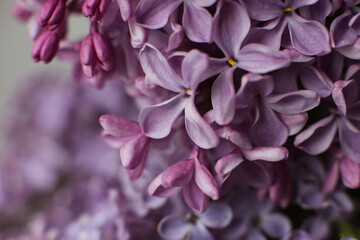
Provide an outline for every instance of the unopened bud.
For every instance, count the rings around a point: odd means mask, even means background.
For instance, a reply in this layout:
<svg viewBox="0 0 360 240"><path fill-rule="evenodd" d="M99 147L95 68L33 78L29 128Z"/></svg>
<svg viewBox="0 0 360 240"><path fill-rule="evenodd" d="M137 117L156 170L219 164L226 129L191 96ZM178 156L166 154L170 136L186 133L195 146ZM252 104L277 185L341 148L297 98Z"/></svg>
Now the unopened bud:
<svg viewBox="0 0 360 240"><path fill-rule="evenodd" d="M40 26L44 26L49 25L50 29L54 30L60 26L63 22L65 18L66 10L66 6L64 0L50 0L44 4L40 12L39 18L39 22Z"/></svg>
<svg viewBox="0 0 360 240"><path fill-rule="evenodd" d="M35 62L42 61L45 63L49 63L55 56L58 50L59 46L60 39L55 32L47 31L41 34L36 40L31 50L31 54Z"/></svg>

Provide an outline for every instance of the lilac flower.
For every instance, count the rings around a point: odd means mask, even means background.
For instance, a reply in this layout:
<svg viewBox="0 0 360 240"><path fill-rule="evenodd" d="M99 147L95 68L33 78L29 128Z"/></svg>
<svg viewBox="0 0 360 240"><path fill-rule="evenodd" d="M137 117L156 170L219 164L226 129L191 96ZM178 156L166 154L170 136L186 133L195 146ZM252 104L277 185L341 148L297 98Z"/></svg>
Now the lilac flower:
<svg viewBox="0 0 360 240"><path fill-rule="evenodd" d="M195 145L189 158L182 160L175 164L169 167L155 178L149 186L148 192L150 196L168 197L177 191L178 187L183 187L183 195L186 203L194 210L201 213L206 210L209 200L208 196L214 200L219 199L220 195L218 183L208 169L206 160L203 152Z"/></svg>
<svg viewBox="0 0 360 240"><path fill-rule="evenodd" d="M165 239L173 240L186 238L190 240L201 239L208 240L215 239L208 229L218 229L225 228L231 222L232 218L232 211L230 207L224 203L217 202L209 205L209 208L203 213L199 215L182 216L172 215L167 216L161 220L158 226L158 231L161 236Z"/></svg>
<svg viewBox="0 0 360 240"><path fill-rule="evenodd" d="M139 117L139 122L143 132L146 136L157 139L166 137L170 133L173 123L183 111L185 108L185 127L190 138L199 146L206 149L215 147L218 143L218 138L214 131L206 121L201 116L197 110L194 102L197 89L200 82L204 80L203 75L208 65L208 56L196 50L191 51L185 56L181 66L182 72L182 78L172 69L163 55L152 45L146 44L140 53L140 62L147 78L156 84L171 91L178 93L175 97L156 105L147 107L141 110Z"/></svg>
<svg viewBox="0 0 360 240"><path fill-rule="evenodd" d="M250 16L252 19L260 21L266 21L273 20L264 28L259 28L254 30L251 34L251 41L269 44L276 49L279 49L281 40L282 34L286 27L289 29L291 43L294 48L305 55L324 55L330 53L331 49L329 44L330 40L328 31L320 22L304 19L295 12L298 8L314 4L318 0L309 0L305 1L295 0L291 1L289 0L276 2L256 0L244 0Z"/></svg>
<svg viewBox="0 0 360 240"><path fill-rule="evenodd" d="M103 134L107 142L114 147L120 148L120 157L123 167L127 169L130 176L133 180L137 179L141 174L145 166L145 165L150 143L149 138L142 134L141 130L138 124L134 121L111 115L104 115L100 117L99 121L101 125L104 129Z"/></svg>
<svg viewBox="0 0 360 240"><path fill-rule="evenodd" d="M55 56L58 50L59 46L60 39L58 35L58 34L55 33L50 31L45 31L37 38L31 50L31 54L35 62L42 61L45 63L49 63Z"/></svg>
<svg viewBox="0 0 360 240"><path fill-rule="evenodd" d="M250 73L243 76L241 87L236 95L237 108L248 111L252 108L255 108L255 119L249 131L252 141L259 146L279 146L284 144L289 134L288 126L283 122L286 118L286 115L290 115L301 114L317 106L320 101L319 97L315 92L308 90L302 90L280 94L271 94L274 88L274 83L271 76L263 76ZM282 122L277 113L285 116Z"/></svg>
<svg viewBox="0 0 360 240"><path fill-rule="evenodd" d="M178 7L183 1L184 5L184 10L182 22L185 32L189 39L195 42L205 42L209 43L212 42L212 16L205 8L214 4L217 0L159 0L155 1L149 0L141 0L135 12L136 21L145 27L153 29L157 29L165 26L171 13L178 8Z"/></svg>

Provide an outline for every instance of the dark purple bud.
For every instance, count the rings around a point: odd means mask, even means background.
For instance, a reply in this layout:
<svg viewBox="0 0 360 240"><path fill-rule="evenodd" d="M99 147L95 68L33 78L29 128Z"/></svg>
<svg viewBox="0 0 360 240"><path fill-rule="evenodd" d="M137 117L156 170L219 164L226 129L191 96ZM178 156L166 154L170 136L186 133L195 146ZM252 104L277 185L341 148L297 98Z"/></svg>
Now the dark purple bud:
<svg viewBox="0 0 360 240"><path fill-rule="evenodd" d="M97 21L101 20L103 16L107 10L110 4L111 4L111 0L85 0L82 6L82 12L85 17L90 17L91 21Z"/></svg>
<svg viewBox="0 0 360 240"><path fill-rule="evenodd" d="M39 19L39 25L43 27L44 26L49 25L50 29L54 30L60 26L63 22L65 18L66 10L66 6L64 0L50 0L44 4L40 12Z"/></svg>
<svg viewBox="0 0 360 240"><path fill-rule="evenodd" d="M104 35L97 33L90 33L82 42L80 48L80 59L84 73L87 77L92 78L99 70L103 70L107 72L111 71L114 67L115 63L115 57L113 53L112 46L108 38Z"/></svg>
<svg viewBox="0 0 360 240"><path fill-rule="evenodd" d="M58 50L59 46L60 39L56 33L48 31L47 32L43 32L36 40L31 50L31 54L35 62L41 61L41 60L45 63L49 63L55 56Z"/></svg>

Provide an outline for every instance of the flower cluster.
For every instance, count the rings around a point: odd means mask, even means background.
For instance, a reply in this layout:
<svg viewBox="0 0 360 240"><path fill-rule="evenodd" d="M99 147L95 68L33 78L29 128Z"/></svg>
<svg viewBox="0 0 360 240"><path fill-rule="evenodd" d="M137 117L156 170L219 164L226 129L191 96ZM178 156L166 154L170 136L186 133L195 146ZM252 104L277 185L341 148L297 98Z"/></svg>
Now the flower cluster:
<svg viewBox="0 0 360 240"><path fill-rule="evenodd" d="M357 0L18 0L12 12L18 19L28 22L29 35L35 41L31 53L34 60L48 63L56 56L73 64L76 85L64 85L46 80L31 81L19 98L8 128L8 151L0 169L0 213L10 216L0 223L0 230L5 228L4 235L20 239L57 239L61 240L90 239L161 239L178 240L245 239L320 240L359 237L356 200L360 193L354 189L360 188L360 4ZM78 41L67 40L68 19L79 13L89 19L89 34ZM26 215L25 222L16 218ZM90 82L95 88L90 87L82 82ZM103 141L116 150L105 147ZM10 224L14 217L17 224Z"/></svg>

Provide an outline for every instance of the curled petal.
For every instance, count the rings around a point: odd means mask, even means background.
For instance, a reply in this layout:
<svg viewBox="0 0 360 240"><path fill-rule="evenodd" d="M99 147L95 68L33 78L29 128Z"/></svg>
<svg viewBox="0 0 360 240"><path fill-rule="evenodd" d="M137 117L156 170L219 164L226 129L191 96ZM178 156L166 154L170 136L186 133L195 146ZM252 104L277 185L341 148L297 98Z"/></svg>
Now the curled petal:
<svg viewBox="0 0 360 240"><path fill-rule="evenodd" d="M214 18L214 32L213 37L215 42L228 58L231 57L235 57L240 49L242 43L248 33L250 29L250 20L245 7L238 2L227 1L219 2L217 11Z"/></svg>
<svg viewBox="0 0 360 240"><path fill-rule="evenodd" d="M209 202L209 198L205 195L197 185L194 180L193 178L190 182L183 187L183 193L184 199L188 206L190 207L197 212L201 213L205 211L207 208Z"/></svg>
<svg viewBox="0 0 360 240"><path fill-rule="evenodd" d="M147 107L141 110L139 117L139 122L142 130L145 135L152 138L158 139L166 137L170 133L172 126L174 122L183 111L189 100L184 94L178 94L178 95L160 104Z"/></svg>
<svg viewBox="0 0 360 240"><path fill-rule="evenodd" d="M221 73L214 83L211 90L211 99L213 107L214 113L214 118L216 122L220 125L226 125L230 123L233 119L235 114L235 91L233 83L233 73L236 68L230 68L230 69Z"/></svg>
<svg viewBox="0 0 360 240"><path fill-rule="evenodd" d="M192 50L188 53L187 53L183 61L182 66L182 73L184 81L188 88L192 91L196 91L198 84L203 80L202 76L207 68L209 64L209 59L207 55L197 50Z"/></svg>
<svg viewBox="0 0 360 240"><path fill-rule="evenodd" d="M213 148L217 146L219 142L219 138L212 128L201 116L198 112L194 103L193 98L191 98L185 108L185 124L186 130L189 136L198 146L202 148L207 149Z"/></svg>
<svg viewBox="0 0 360 240"><path fill-rule="evenodd" d="M137 7L135 13L136 21L144 26L148 28L155 29L161 28L161 27L165 26L171 13L181 4L182 0L142 0Z"/></svg>
<svg viewBox="0 0 360 240"><path fill-rule="evenodd" d="M213 20L211 14L204 8L195 5L189 1L184 1L184 5L183 26L186 34L189 39L195 42L203 42L208 43L212 42L212 24Z"/></svg>
<svg viewBox="0 0 360 240"><path fill-rule="evenodd" d="M334 116L332 115L319 121L309 127L297 135L294 142L294 145L306 152L312 155L316 155L321 153L328 149L336 133L337 127L334 120Z"/></svg>
<svg viewBox="0 0 360 240"><path fill-rule="evenodd" d="M102 115L99 119L100 124L104 130L104 132L118 138L125 138L137 135L141 132L141 130L138 123L134 121L117 116L113 115Z"/></svg>
<svg viewBox="0 0 360 240"><path fill-rule="evenodd" d="M188 183L189 183L192 177L193 177L194 165L194 160L192 159L185 159L169 167L163 172L162 181L162 185L165 187L170 187L183 186Z"/></svg>
<svg viewBox="0 0 360 240"><path fill-rule="evenodd" d="M182 92L186 89L179 83L182 83L182 80L175 72L170 66L166 58L162 55L160 51L153 46L149 44L145 44L145 45L140 52L139 57L140 63L145 73L147 78L156 84L171 91L178 92Z"/></svg>
<svg viewBox="0 0 360 240"><path fill-rule="evenodd" d="M265 73L279 69L288 66L291 62L289 55L279 51L275 50L271 47L260 44L249 44L242 48L239 53L236 57L237 62L236 66L247 71L255 73Z"/></svg>
<svg viewBox="0 0 360 240"><path fill-rule="evenodd" d="M251 141L248 135L242 132L233 130L231 127L227 126L223 127L216 130L216 134L217 132L218 136L229 141L234 144L240 148L245 149L251 149Z"/></svg>
<svg viewBox="0 0 360 240"><path fill-rule="evenodd" d="M132 14L132 11L131 0L117 0L122 18L124 22L128 21Z"/></svg>
<svg viewBox="0 0 360 240"><path fill-rule="evenodd" d="M279 114L279 116L281 120L287 127L289 132L289 136L291 136L297 134L305 125L308 119L308 117L307 113L301 113L299 114L290 115L286 114Z"/></svg>
<svg viewBox="0 0 360 240"><path fill-rule="evenodd" d="M163 174L161 173L149 184L148 191L149 196L165 197L165 198L170 196L175 193L178 189L177 187L170 187L166 188L162 186L162 176Z"/></svg>
<svg viewBox="0 0 360 240"><path fill-rule="evenodd" d="M255 147L257 148L249 149L242 149L241 151L245 159L252 161L257 160L263 160L273 162L280 161L286 159L288 156L288 150L284 147Z"/></svg>
<svg viewBox="0 0 360 240"><path fill-rule="evenodd" d="M267 103L260 99L257 102L255 121L253 125L250 129L250 136L254 143L260 146L279 146L285 143L288 135L288 131L285 125L281 122L273 111Z"/></svg>
<svg viewBox="0 0 360 240"><path fill-rule="evenodd" d="M149 140L147 137L142 134L139 134L139 135L133 138L121 147L120 152L120 159L124 168L132 170L133 169L137 167L143 159L145 154L145 156L147 156Z"/></svg>
<svg viewBox="0 0 360 240"><path fill-rule="evenodd" d="M336 48L354 44L358 37L358 35L355 30L349 27L348 25L350 18L352 14L350 11L346 11L345 13L341 15L334 19L335 20L331 23L330 32L332 39L331 40L332 47Z"/></svg>
<svg viewBox="0 0 360 240"><path fill-rule="evenodd" d="M282 94L271 95L266 97L267 102L270 103L271 108L278 112L285 114L297 114L305 112L314 108L319 105L320 101L320 97L314 92L310 90L301 90Z"/></svg>
<svg viewBox="0 0 360 240"><path fill-rule="evenodd" d="M356 84L354 80L349 80L345 81L339 80L334 83L334 88L332 93L332 97L337 107L341 114L346 115L347 111L347 108L350 104L350 106L357 100L358 94L357 88Z"/></svg>
<svg viewBox="0 0 360 240"><path fill-rule="evenodd" d="M244 160L239 152L235 151L222 157L216 162L215 169L216 173L222 177L224 177L230 174L235 168L241 164Z"/></svg>
<svg viewBox="0 0 360 240"><path fill-rule="evenodd" d="M307 20L299 16L294 12L292 16L289 20L288 25L292 44L297 50L305 55L325 55L331 52L330 43L330 39L329 34L327 30L320 22Z"/></svg>
<svg viewBox="0 0 360 240"><path fill-rule="evenodd" d="M201 191L214 200L218 200L220 196L219 187L215 179L208 169L202 164L197 160L195 162L195 181L198 186L201 190Z"/></svg>
<svg viewBox="0 0 360 240"><path fill-rule="evenodd" d="M307 67L302 67L300 71L299 72L301 81L305 88L311 90L315 91L320 97L324 98L330 95L333 88L333 84L331 81L325 74L314 67L310 66L305 66Z"/></svg>

